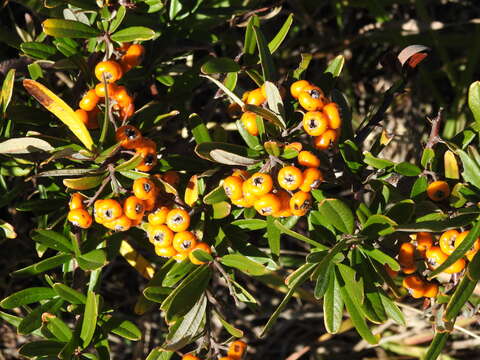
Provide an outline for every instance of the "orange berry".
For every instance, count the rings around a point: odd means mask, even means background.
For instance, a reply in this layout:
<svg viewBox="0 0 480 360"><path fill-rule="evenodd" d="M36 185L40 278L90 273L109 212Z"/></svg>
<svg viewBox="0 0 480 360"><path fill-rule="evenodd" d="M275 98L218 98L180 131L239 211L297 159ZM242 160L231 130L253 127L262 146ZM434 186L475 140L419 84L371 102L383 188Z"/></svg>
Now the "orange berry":
<svg viewBox="0 0 480 360"><path fill-rule="evenodd" d="M85 209L81 208L77 208L69 211L67 217L68 221L69 221L75 226L85 229L89 228L92 224L92 218L90 214Z"/></svg>
<svg viewBox="0 0 480 360"><path fill-rule="evenodd" d="M450 255L455 249L455 242L457 237L460 233L456 230L449 230L444 232L441 236L439 240L439 245L442 252L448 255Z"/></svg>
<svg viewBox="0 0 480 360"><path fill-rule="evenodd" d="M97 79L101 82L103 82L103 75L105 75L106 82L112 83L118 80L123 76L123 72L121 66L117 62L112 60L104 61L98 63L95 68L95 75Z"/></svg>
<svg viewBox="0 0 480 360"><path fill-rule="evenodd" d="M120 203L113 199L101 199L95 201L94 206L94 210L95 218L100 220L100 223L108 222L118 218L123 215L123 209Z"/></svg>
<svg viewBox="0 0 480 360"><path fill-rule="evenodd" d="M132 226L132 220L127 217L126 215L123 215L111 221L104 222L103 225L107 228L114 231L125 231L129 230Z"/></svg>
<svg viewBox="0 0 480 360"><path fill-rule="evenodd" d="M443 273L452 274L453 274L461 272L466 266L466 260L463 258L461 258L459 259L443 271L445 272Z"/></svg>
<svg viewBox="0 0 480 360"><path fill-rule="evenodd" d="M97 106L99 99L99 98L96 94L94 89L89 89L82 98L79 103L79 108L84 110L87 111L91 111Z"/></svg>
<svg viewBox="0 0 480 360"><path fill-rule="evenodd" d="M320 150L327 150L337 142L338 138L338 132L332 129L327 129L322 135L314 137L314 147Z"/></svg>
<svg viewBox="0 0 480 360"><path fill-rule="evenodd" d="M331 129L336 129L340 128L341 124L341 120L339 112L338 106L336 103L332 102L325 105L322 110L328 119L328 127Z"/></svg>
<svg viewBox="0 0 480 360"><path fill-rule="evenodd" d="M112 97L120 107L126 107L133 103L133 99L129 94L127 90L124 86L117 86L116 90L113 95Z"/></svg>
<svg viewBox="0 0 480 360"><path fill-rule="evenodd" d="M143 138L140 142L135 149L137 154L138 154L144 159L136 168L137 170L147 172L151 170L155 166L157 162L157 158L156 145L151 139Z"/></svg>
<svg viewBox="0 0 480 360"><path fill-rule="evenodd" d="M148 215L148 221L150 225L160 225L165 224L168 213L171 210L167 207L163 206L161 207L156 209L155 211Z"/></svg>
<svg viewBox="0 0 480 360"><path fill-rule="evenodd" d="M431 183L430 183L427 188L427 194L429 198L433 201L441 201L449 197L450 193L450 189L448 183L444 181L435 181Z"/></svg>
<svg viewBox="0 0 480 360"><path fill-rule="evenodd" d="M433 237L431 233L425 232L418 232L416 235L416 239L417 249L423 258L425 258L426 254L426 252L429 248L433 246Z"/></svg>
<svg viewBox="0 0 480 360"><path fill-rule="evenodd" d="M300 151L297 157L297 160L300 165L307 167L313 167L315 168L320 166L320 159L315 155L312 152L304 150L305 151Z"/></svg>
<svg viewBox="0 0 480 360"><path fill-rule="evenodd" d="M189 252L196 246L197 242L196 236L191 232L189 231L180 231L182 232L178 232L174 235L173 242L173 246L175 250L179 253L188 255Z"/></svg>
<svg viewBox="0 0 480 360"><path fill-rule="evenodd" d="M232 176L236 176L241 178L243 181L247 180L250 176L249 172L245 170L239 169L235 169L232 174Z"/></svg>
<svg viewBox="0 0 480 360"><path fill-rule="evenodd" d="M145 208L143 200L142 200L135 196L131 196L126 199L125 200L123 207L124 214L130 219L133 220L140 220L142 219L145 212Z"/></svg>
<svg viewBox="0 0 480 360"><path fill-rule="evenodd" d="M242 187L243 183L243 181L240 177L236 176L230 176L226 178L225 178L223 182L223 188L225 192L226 195L232 200L237 200L243 197Z"/></svg>
<svg viewBox="0 0 480 360"><path fill-rule="evenodd" d="M177 251L171 246L165 247L155 246L155 252L158 256L163 257L172 257L176 255L177 253Z"/></svg>
<svg viewBox="0 0 480 360"><path fill-rule="evenodd" d="M313 85L306 85L299 94L298 99L300 105L307 111L314 111L321 110L327 100L324 95L322 90L318 87Z"/></svg>
<svg viewBox="0 0 480 360"><path fill-rule="evenodd" d="M285 145L285 149L291 149L295 150L300 153L302 151L303 145L299 142L293 142Z"/></svg>
<svg viewBox="0 0 480 360"><path fill-rule="evenodd" d="M151 211L156 208L157 201L157 197L155 196L156 197L149 198L145 200L143 200L144 202L145 211L147 212Z"/></svg>
<svg viewBox="0 0 480 360"><path fill-rule="evenodd" d="M254 204L254 206L258 213L264 216L272 215L278 212L281 208L281 203L279 198L275 194L269 193L261 196Z"/></svg>
<svg viewBox="0 0 480 360"><path fill-rule="evenodd" d="M209 254L211 254L211 249L209 245L207 243L203 242L197 242L197 243L194 248L190 251L188 255L190 260L192 264L198 265L205 264L205 262L199 260L194 256L193 251L194 250L199 249L208 253Z"/></svg>
<svg viewBox="0 0 480 360"><path fill-rule="evenodd" d="M286 166L281 169L278 173L277 179L279 184L283 189L292 191L295 190L301 186L303 182L303 175L301 170L294 166Z"/></svg>
<svg viewBox="0 0 480 360"><path fill-rule="evenodd" d="M258 136L259 132L258 133L258 128L256 120L256 114L252 112L244 112L240 119L247 132L253 136Z"/></svg>
<svg viewBox="0 0 480 360"><path fill-rule="evenodd" d="M85 125L87 125L89 121L89 114L86 110L82 109L79 109L75 110L75 116L76 116L78 120L82 121Z"/></svg>
<svg viewBox="0 0 480 360"><path fill-rule="evenodd" d="M480 238L477 238L470 249L466 252L465 256L471 261L476 253L480 250ZM470 231L465 231L461 233L456 237L454 247L455 245L455 249L461 244L468 235Z"/></svg>
<svg viewBox="0 0 480 360"><path fill-rule="evenodd" d="M426 283L424 286L424 291L423 296L429 298L433 298L437 296L439 288L437 283L431 282L430 283Z"/></svg>
<svg viewBox="0 0 480 360"><path fill-rule="evenodd" d="M291 197L290 202L290 208L293 215L298 216L302 216L306 214L310 208L312 203L312 198L310 192L298 191Z"/></svg>
<svg viewBox="0 0 480 360"><path fill-rule="evenodd" d="M305 87L310 85L310 83L308 81L304 80L300 80L293 82L290 87L290 92L293 98L298 99L299 95Z"/></svg>
<svg viewBox="0 0 480 360"><path fill-rule="evenodd" d="M276 194L278 198L280 201L280 210L272 215L273 216L278 218L279 217L287 217L292 216L292 213L290 209L290 203L291 195L286 191L281 189L279 190L278 190Z"/></svg>
<svg viewBox="0 0 480 360"><path fill-rule="evenodd" d="M303 181L300 187L300 190L305 192L309 192L312 190L317 188L324 179L323 177L323 173L318 168L314 167L311 167L304 170L303 175Z"/></svg>
<svg viewBox="0 0 480 360"><path fill-rule="evenodd" d="M147 232L149 240L156 247L168 247L172 246L174 235L173 231L164 224L160 225L153 225L149 224Z"/></svg>
<svg viewBox="0 0 480 360"><path fill-rule="evenodd" d="M146 200L150 198L155 197L157 192L157 188L154 182L150 179L146 177L142 177L134 180L132 188L134 195L138 198L142 200Z"/></svg>
<svg viewBox="0 0 480 360"><path fill-rule="evenodd" d="M257 88L249 92L246 102L248 104L256 105L259 106L263 104L266 100L266 98L263 94L261 88Z"/></svg>
<svg viewBox="0 0 480 360"><path fill-rule="evenodd" d="M125 148L131 149L139 144L139 142L142 138L141 132L135 127L131 125L125 125L118 128L115 134L116 141L120 143Z"/></svg>
<svg viewBox="0 0 480 360"><path fill-rule="evenodd" d="M324 113L319 111L310 111L304 114L303 121L303 125L304 129L309 135L314 136L319 136L325 133L328 127L328 119Z"/></svg>
<svg viewBox="0 0 480 360"><path fill-rule="evenodd" d="M415 246L411 243L407 242L400 244L398 259L399 262L403 272L407 274L410 274L416 271L416 266L414 257L415 253Z"/></svg>
<svg viewBox="0 0 480 360"><path fill-rule="evenodd" d="M403 286L408 289L409 292L411 296L415 298L419 298L423 297L424 294L425 284L424 280L417 275L411 275L406 277L403 281Z"/></svg>
<svg viewBox="0 0 480 360"><path fill-rule="evenodd" d="M190 216L187 211L182 209L176 208L169 211L167 215L166 224L172 231L177 232L181 232L187 230L190 224Z"/></svg>
<svg viewBox="0 0 480 360"><path fill-rule="evenodd" d="M182 357L182 360L201 360L200 358L191 354L187 354Z"/></svg>
<svg viewBox="0 0 480 360"><path fill-rule="evenodd" d="M101 98L105 97L107 93L109 98L113 97L116 91L117 87L117 85L113 83L107 83L107 84L106 88L103 82L99 82L95 87L95 92L98 97Z"/></svg>
<svg viewBox="0 0 480 360"><path fill-rule="evenodd" d="M256 196L260 196L268 193L272 190L273 186L273 180L269 174L257 172L252 175L246 182L250 185L249 189L252 194Z"/></svg>
<svg viewBox="0 0 480 360"><path fill-rule="evenodd" d="M239 340L237 340L232 342L229 346L229 348L227 353L228 357L229 357L234 360L240 360L243 356L245 353L247 346L246 342Z"/></svg>
<svg viewBox="0 0 480 360"><path fill-rule="evenodd" d="M69 203L69 208L70 210L81 209L84 207L83 202L85 199L85 198L81 193L77 192L72 194Z"/></svg>
<svg viewBox="0 0 480 360"><path fill-rule="evenodd" d="M427 263L428 264L430 269L434 270L435 269L444 262L445 262L448 257L446 254L441 251L440 247L436 246L432 246L431 248L426 251Z"/></svg>

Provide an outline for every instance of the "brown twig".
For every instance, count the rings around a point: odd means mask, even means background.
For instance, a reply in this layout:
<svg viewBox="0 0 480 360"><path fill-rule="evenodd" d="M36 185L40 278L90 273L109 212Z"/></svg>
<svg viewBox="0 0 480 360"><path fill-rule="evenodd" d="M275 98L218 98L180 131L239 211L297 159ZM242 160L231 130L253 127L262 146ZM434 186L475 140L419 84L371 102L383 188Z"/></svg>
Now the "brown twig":
<svg viewBox="0 0 480 360"><path fill-rule="evenodd" d="M435 118L431 120L430 121L432 125L431 130L429 137L429 138L425 147L427 149L431 149L436 144L443 141L440 136L439 134L441 125L443 119L443 115L444 109L440 107L437 114Z"/></svg>

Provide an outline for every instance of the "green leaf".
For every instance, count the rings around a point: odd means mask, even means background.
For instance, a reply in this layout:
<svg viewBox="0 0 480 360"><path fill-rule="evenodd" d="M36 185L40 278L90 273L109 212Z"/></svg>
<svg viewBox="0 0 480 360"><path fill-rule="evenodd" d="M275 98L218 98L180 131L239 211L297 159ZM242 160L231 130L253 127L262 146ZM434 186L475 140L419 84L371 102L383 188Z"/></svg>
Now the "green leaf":
<svg viewBox="0 0 480 360"><path fill-rule="evenodd" d="M297 80L299 80L302 73L307 70L310 63L312 59L312 54L308 53L302 53L301 56L301 60L298 66L294 71L293 74L293 78Z"/></svg>
<svg viewBox="0 0 480 360"><path fill-rule="evenodd" d="M193 256L197 259L203 262L210 262L214 260L211 254L201 249L194 249L192 252Z"/></svg>
<svg viewBox="0 0 480 360"><path fill-rule="evenodd" d="M44 140L38 138L28 137L22 137L20 138L12 138L7 140L0 143L0 154L13 154L11 155L20 154L26 154L38 152L50 152L54 150L54 149L49 143Z"/></svg>
<svg viewBox="0 0 480 360"><path fill-rule="evenodd" d="M126 14L126 10L125 6L120 6L117 10L117 12L115 16L110 22L109 27L109 31L110 33L114 33L121 24Z"/></svg>
<svg viewBox="0 0 480 360"><path fill-rule="evenodd" d="M468 264L467 273L468 277L472 280L479 281L480 279L480 253L477 252L473 258Z"/></svg>
<svg viewBox="0 0 480 360"><path fill-rule="evenodd" d="M231 91L233 91L235 88L237 84L238 78L238 73L236 72L229 72L231 73L227 73L223 82L226 87Z"/></svg>
<svg viewBox="0 0 480 360"><path fill-rule="evenodd" d="M72 256L68 254L59 254L36 263L13 272L11 276L19 276L17 277L26 276L37 275L42 273L46 271L57 267L66 263L72 259Z"/></svg>
<svg viewBox="0 0 480 360"><path fill-rule="evenodd" d="M314 290L314 294L315 298L320 299L325 295L328 290L333 270L333 264L326 264L326 266L319 265L318 269L315 273L315 275L318 275L316 281ZM326 306L325 304L324 302L324 306ZM325 307L324 312L325 314Z"/></svg>
<svg viewBox="0 0 480 360"><path fill-rule="evenodd" d="M426 192L428 185L428 179L424 176L420 176L415 182L412 188L410 195L411 198L415 200L420 200L425 198L426 196Z"/></svg>
<svg viewBox="0 0 480 360"><path fill-rule="evenodd" d="M214 219L222 219L228 216L231 212L231 206L230 202L226 201L223 201L213 204L212 207L213 212L212 217Z"/></svg>
<svg viewBox="0 0 480 360"><path fill-rule="evenodd" d="M33 240L50 248L67 253L73 252L73 248L72 244L68 239L56 232L49 230L35 230L32 238Z"/></svg>
<svg viewBox="0 0 480 360"><path fill-rule="evenodd" d="M201 72L208 75L212 74L221 73L225 73L236 72L240 71L240 66L233 60L229 58L223 57L215 58L211 59L204 63L201 67Z"/></svg>
<svg viewBox="0 0 480 360"><path fill-rule="evenodd" d="M394 164L392 161L385 159L378 158L374 156L369 152L364 152L364 162L368 165L372 166L373 168L380 169L385 169L385 168L393 166Z"/></svg>
<svg viewBox="0 0 480 360"><path fill-rule="evenodd" d="M435 157L435 153L433 149L429 148L425 148L427 149L424 149L421 160L421 163L422 167L426 168L428 164L430 164Z"/></svg>
<svg viewBox="0 0 480 360"><path fill-rule="evenodd" d="M87 299L85 295L79 291L75 290L68 286L64 284L60 283L55 283L54 285L53 283L53 288L57 295L61 297L63 299L72 304L85 304Z"/></svg>
<svg viewBox="0 0 480 360"><path fill-rule="evenodd" d="M387 235L395 231L395 227L398 225L396 222L384 215L376 214L370 216L365 223L361 233L371 237L376 237L379 235Z"/></svg>
<svg viewBox="0 0 480 360"><path fill-rule="evenodd" d="M263 229L267 227L267 221L260 219L241 219L231 222L231 225L237 226L241 228L241 229L254 230L259 230Z"/></svg>
<svg viewBox="0 0 480 360"><path fill-rule="evenodd" d="M52 340L41 340L29 342L23 345L19 350L19 354L26 357L31 358L38 358L44 356L56 358L56 356L62 349L65 344L64 343Z"/></svg>
<svg viewBox="0 0 480 360"><path fill-rule="evenodd" d="M348 294L351 299L360 306L360 305L364 303L364 299L363 280L357 280L356 270L351 267L344 264L337 264L337 271L343 280L341 284L344 289Z"/></svg>
<svg viewBox="0 0 480 360"><path fill-rule="evenodd" d="M164 301L160 308L166 312L165 320L169 323L187 314L204 292L210 280L212 273L211 267L207 266L198 266L194 271L189 274L170 294Z"/></svg>
<svg viewBox="0 0 480 360"><path fill-rule="evenodd" d="M202 329L204 327L206 314L207 300L206 296L202 294L196 303L191 308L185 316L177 321L174 326L173 325L164 343L161 347L166 350L172 351L176 351L184 347L193 341L195 337Z"/></svg>
<svg viewBox="0 0 480 360"><path fill-rule="evenodd" d="M189 117L189 122L192 133L197 144L203 143L206 142L211 142L212 140L206 126L205 125L202 119L196 114L191 114Z"/></svg>
<svg viewBox="0 0 480 360"><path fill-rule="evenodd" d="M102 329L107 332L111 332L117 335L129 340L136 341L141 340L142 334L138 327L130 321L122 319L118 317L112 316L102 327Z"/></svg>
<svg viewBox="0 0 480 360"><path fill-rule="evenodd" d="M309 238L290 229L277 220L275 220L274 224L279 228L281 232L285 234L293 237L299 240L307 243L321 250L324 250L329 248Z"/></svg>
<svg viewBox="0 0 480 360"><path fill-rule="evenodd" d="M342 321L344 304L340 291L340 286L337 278L334 271L330 271L328 279L328 285L325 294L323 303L324 321L325 327L328 333L334 334L338 332Z"/></svg>
<svg viewBox="0 0 480 360"><path fill-rule="evenodd" d="M89 290L87 294L87 298L84 311L81 329L80 336L84 348L88 346L92 339L95 332L97 321L98 313L99 309L98 299L97 295L92 291Z"/></svg>
<svg viewBox="0 0 480 360"><path fill-rule="evenodd" d="M214 310L214 313L220 322L223 326L226 331L231 335L237 338L240 338L244 336L244 332L241 330L235 327L226 321L218 312Z"/></svg>
<svg viewBox="0 0 480 360"><path fill-rule="evenodd" d="M330 62L326 70L325 69L325 73L330 73L332 74L334 78L339 76L343 68L345 61L345 59L343 55L338 55L337 57Z"/></svg>
<svg viewBox="0 0 480 360"><path fill-rule="evenodd" d="M50 288L44 287L31 287L17 292L12 294L4 299L0 302L0 306L5 309L11 309L25 305L37 302L44 300L53 298L56 294L54 290Z"/></svg>
<svg viewBox="0 0 480 360"><path fill-rule="evenodd" d="M102 249L96 249L84 254L77 256L77 260L80 267L84 270L96 270L107 264L107 258L106 251Z"/></svg>
<svg viewBox="0 0 480 360"><path fill-rule="evenodd" d="M5 77L4 81L3 82L0 97L0 103L2 106L2 113L4 113L4 115L9 104L13 93L13 89L15 77L15 69L10 69Z"/></svg>
<svg viewBox="0 0 480 360"><path fill-rule="evenodd" d="M415 208L415 204L413 200L407 199L399 202L390 207L387 211L385 215L394 221L398 224L407 223L411 218L414 214Z"/></svg>
<svg viewBox="0 0 480 360"><path fill-rule="evenodd" d="M227 195L226 195L222 185L219 185L203 197L203 203L207 205L212 205L212 204L224 201L228 199Z"/></svg>
<svg viewBox="0 0 480 360"><path fill-rule="evenodd" d="M265 267L261 264L248 258L243 255L238 253L234 254L230 254L223 256L220 260L221 263L227 266L235 268L247 274L247 275L256 276L264 275L267 271Z"/></svg>
<svg viewBox="0 0 480 360"><path fill-rule="evenodd" d="M256 38L253 29L254 26L260 26L260 22L258 16L254 15L255 16L251 16L248 22L246 29L244 44L243 50L244 54L251 55L255 54L256 44Z"/></svg>
<svg viewBox="0 0 480 360"><path fill-rule="evenodd" d="M395 171L400 174L406 176L417 176L421 173L421 169L416 166L416 165L406 162L401 162L403 163L399 163L394 166L394 171Z"/></svg>
<svg viewBox="0 0 480 360"><path fill-rule="evenodd" d="M23 52L27 55L33 58L40 59L47 59L56 54L57 50L56 48L50 45L45 44L38 42L23 42L20 47Z"/></svg>
<svg viewBox="0 0 480 360"><path fill-rule="evenodd" d="M255 34L257 46L259 51L260 60L262 68L263 74L263 81L275 81L275 69L272 56L268 46L265 38L263 34L258 26L253 26L253 30Z"/></svg>
<svg viewBox="0 0 480 360"><path fill-rule="evenodd" d="M480 168L479 164L462 150L457 150L456 152L459 156L462 162L463 166L463 170L462 175L465 181L466 181L473 185L478 189L480 189Z"/></svg>
<svg viewBox="0 0 480 360"><path fill-rule="evenodd" d="M441 353L446 344L449 334L448 332L437 332L433 338L425 355L422 359L423 360L436 360Z"/></svg>
<svg viewBox="0 0 480 360"><path fill-rule="evenodd" d="M470 109L477 124L480 124L480 81L475 81L470 85L468 93L468 104Z"/></svg>
<svg viewBox="0 0 480 360"><path fill-rule="evenodd" d="M336 199L324 199L319 205L318 210L322 216L338 230L342 233L347 234L352 234L354 229L354 217L352 212L350 208L344 203L340 200Z"/></svg>
<svg viewBox="0 0 480 360"><path fill-rule="evenodd" d="M255 113L261 117L261 118L265 119L281 129L285 129L286 125L284 121L281 116L268 109L258 106L250 104L247 104L243 107L245 111L247 111Z"/></svg>
<svg viewBox="0 0 480 360"><path fill-rule="evenodd" d="M285 123L285 117L286 119L284 108L283 101L280 93L277 87L270 81L266 81L264 84L267 97L267 101L269 109L275 113L280 119L283 125Z"/></svg>
<svg viewBox="0 0 480 360"><path fill-rule="evenodd" d="M245 142L249 148L253 149L257 149L261 146L258 137L256 136L251 135L245 128L242 122L243 121L237 120L236 123L237 128L240 134Z"/></svg>
<svg viewBox="0 0 480 360"><path fill-rule="evenodd" d="M40 328L42 324L42 314L46 312L54 313L58 311L63 303L63 299L56 298L45 303L39 306L34 309L26 316L22 320L18 326L17 330L19 334L29 334L36 330Z"/></svg>
<svg viewBox="0 0 480 360"><path fill-rule="evenodd" d="M170 351L166 351L160 348L156 348L152 350L147 357L146 360L170 360L170 359L174 354L174 352Z"/></svg>
<svg viewBox="0 0 480 360"><path fill-rule="evenodd" d="M170 293L173 289L169 287L155 286L147 286L143 291L144 296L149 300L154 302L161 303L165 300L166 296L170 294Z"/></svg>
<svg viewBox="0 0 480 360"><path fill-rule="evenodd" d="M155 31L149 28L141 26L132 26L134 27L129 27L118 31L111 35L111 39L118 42L142 41L150 40L155 37Z"/></svg>
<svg viewBox="0 0 480 360"><path fill-rule="evenodd" d="M34 80L36 80L43 77L43 71L40 65L36 62L35 62L28 65L27 66L30 77L31 78Z"/></svg>
<svg viewBox="0 0 480 360"><path fill-rule="evenodd" d="M387 316L396 322L400 325L405 326L406 322L403 313L399 308L390 298L384 291L383 289L379 288L378 290L379 292L383 307Z"/></svg>
<svg viewBox="0 0 480 360"><path fill-rule="evenodd" d="M382 264L383 265L387 265L393 270L398 271L400 270L400 266L397 261L377 248L370 247L365 245L359 245L358 247L361 251L361 252Z"/></svg>
<svg viewBox="0 0 480 360"><path fill-rule="evenodd" d="M458 315L472 294L478 281L469 279L468 276L464 276L460 282L456 287L454 292L449 301L446 307L445 313L443 317L444 321L447 322L453 321Z"/></svg>
<svg viewBox="0 0 480 360"><path fill-rule="evenodd" d="M48 35L56 37L79 38L92 38L100 35L100 32L96 29L92 27L82 23L78 21L58 19L47 19L42 23L43 31Z"/></svg>
<svg viewBox="0 0 480 360"><path fill-rule="evenodd" d="M272 40L269 42L268 47L271 54L273 54L280 46L286 37L288 33L293 22L293 14L289 14L289 15L285 21L281 28ZM257 28L259 25L258 23Z"/></svg>
<svg viewBox="0 0 480 360"><path fill-rule="evenodd" d="M273 255L279 256L280 254L280 243L281 231L274 225L275 218L271 216L267 216L267 229L266 236L268 240L269 247Z"/></svg>
<svg viewBox="0 0 480 360"><path fill-rule="evenodd" d="M80 191L84 190L88 190L97 187L101 184L105 177L105 175L101 175L97 176L90 176L78 178L67 179L63 179L63 183L67 188ZM139 164L142 158L138 157Z"/></svg>
<svg viewBox="0 0 480 360"><path fill-rule="evenodd" d="M72 337L72 332L70 328L59 318L57 317L46 317L48 330L60 341L65 342L69 342Z"/></svg>
<svg viewBox="0 0 480 360"><path fill-rule="evenodd" d="M244 102L234 93L230 90L223 84L219 81L214 78L207 75L201 75L199 76L204 77L215 83L226 95L230 97L230 99L236 103L242 108L245 106Z"/></svg>
<svg viewBox="0 0 480 360"><path fill-rule="evenodd" d="M432 278L439 274L465 255L465 253L471 249L474 243L480 236L480 220L478 220L471 229L466 237L461 243L458 247L456 247L452 254L449 255L446 261L439 266L430 274L429 278Z"/></svg>

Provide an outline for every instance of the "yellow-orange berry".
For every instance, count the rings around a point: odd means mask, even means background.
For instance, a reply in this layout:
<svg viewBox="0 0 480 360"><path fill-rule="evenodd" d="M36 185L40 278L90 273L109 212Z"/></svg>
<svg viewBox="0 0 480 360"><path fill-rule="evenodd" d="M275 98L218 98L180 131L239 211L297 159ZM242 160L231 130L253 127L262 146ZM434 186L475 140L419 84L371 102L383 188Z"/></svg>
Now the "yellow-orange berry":
<svg viewBox="0 0 480 360"><path fill-rule="evenodd" d="M242 187L243 185L243 181L241 177L235 176L232 175L224 179L223 186L223 188L227 196L232 200L237 200L243 197Z"/></svg>
<svg viewBox="0 0 480 360"><path fill-rule="evenodd" d="M154 247L167 247L172 246L174 235L173 231L163 224L159 225L153 225L149 224L147 231L148 237L150 242L156 246Z"/></svg>
<svg viewBox="0 0 480 360"><path fill-rule="evenodd" d="M97 79L101 82L103 82L103 75L105 75L105 78L108 83L112 83L118 80L122 77L123 73L121 66L117 62L112 60L104 61L98 63L95 68L95 75Z"/></svg>
<svg viewBox="0 0 480 360"><path fill-rule="evenodd" d="M331 129L336 129L340 128L341 124L341 120L337 104L333 102L332 102L325 105L322 110L328 119L328 127Z"/></svg>
<svg viewBox="0 0 480 360"><path fill-rule="evenodd" d="M304 80L300 80L293 82L290 87L290 92L293 98L298 99L299 95L305 87L310 85L310 83L308 81Z"/></svg>
<svg viewBox="0 0 480 360"><path fill-rule="evenodd" d="M303 128L309 135L314 136L319 136L325 133L328 128L328 119L324 113L319 111L310 111L304 114L303 121Z"/></svg>
<svg viewBox="0 0 480 360"><path fill-rule="evenodd" d="M123 209L124 213L129 219L134 220L140 220L142 219L145 212L145 208L143 200L142 200L135 196L131 196L124 200Z"/></svg>
<svg viewBox="0 0 480 360"><path fill-rule="evenodd" d="M450 189L448 183L444 181L435 181L431 183L430 183L427 188L427 194L429 198L433 201L441 201L449 197L450 193Z"/></svg>
<svg viewBox="0 0 480 360"><path fill-rule="evenodd" d="M279 198L275 194L270 193L260 196L259 199L253 204L258 213L264 216L272 215L278 212L281 208L281 203Z"/></svg>
<svg viewBox="0 0 480 360"><path fill-rule="evenodd" d="M175 250L179 253L188 255L189 252L196 246L197 242L196 236L191 232L189 231L182 231L175 234L173 240L173 246Z"/></svg>
<svg viewBox="0 0 480 360"><path fill-rule="evenodd" d="M249 189L252 194L256 196L260 196L268 193L272 190L273 186L273 180L269 174L257 172L250 177L247 181L248 184L251 185Z"/></svg>
<svg viewBox="0 0 480 360"><path fill-rule="evenodd" d="M298 216L302 216L306 214L310 208L312 203L312 198L309 192L299 191L298 191L291 197L290 202L290 208L293 215Z"/></svg>
<svg viewBox="0 0 480 360"><path fill-rule="evenodd" d="M69 211L67 217L68 221L69 221L75 226L85 229L89 228L92 224L92 218L90 214L85 209L81 208L77 208Z"/></svg>
<svg viewBox="0 0 480 360"><path fill-rule="evenodd" d="M165 224L168 213L171 210L167 207L163 206L159 208L158 208L153 212L148 215L148 220L149 224L154 225L160 225Z"/></svg>
<svg viewBox="0 0 480 360"><path fill-rule="evenodd" d="M190 224L190 216L187 211L177 208L169 211L166 220L166 224L172 231L177 232L181 232L187 230Z"/></svg>
<svg viewBox="0 0 480 360"><path fill-rule="evenodd" d="M281 169L278 173L277 179L279 184L283 189L292 191L297 189L302 185L304 178L301 170L294 166L286 166Z"/></svg>
<svg viewBox="0 0 480 360"><path fill-rule="evenodd" d="M156 196L157 190L155 183L150 179L146 177L142 177L135 180L134 180L132 188L134 195L138 198L142 200L145 200Z"/></svg>
<svg viewBox="0 0 480 360"><path fill-rule="evenodd" d="M310 151L304 150L305 151L300 151L297 157L297 160L300 165L307 167L319 167L320 165L320 159Z"/></svg>
<svg viewBox="0 0 480 360"><path fill-rule="evenodd" d="M320 169L313 167L311 167L304 170L303 175L303 181L300 187L300 191L308 192L312 190L317 188L324 179L323 174Z"/></svg>
<svg viewBox="0 0 480 360"><path fill-rule="evenodd" d="M84 202L85 198L81 193L77 192L72 194L69 203L69 209L71 210L80 209L84 207L83 204L83 200Z"/></svg>

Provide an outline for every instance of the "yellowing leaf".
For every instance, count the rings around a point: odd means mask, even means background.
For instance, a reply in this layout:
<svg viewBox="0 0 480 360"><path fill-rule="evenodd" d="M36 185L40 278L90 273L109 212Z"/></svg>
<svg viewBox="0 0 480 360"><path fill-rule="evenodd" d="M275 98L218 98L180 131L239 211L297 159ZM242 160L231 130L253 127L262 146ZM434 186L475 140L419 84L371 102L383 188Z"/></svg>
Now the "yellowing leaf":
<svg viewBox="0 0 480 360"><path fill-rule="evenodd" d="M31 79L25 79L22 84L28 92L42 105L60 119L63 123L67 125L77 138L84 144L87 149L91 150L93 146L93 141L89 132L84 123L76 117L73 109L55 94L43 85Z"/></svg>
<svg viewBox="0 0 480 360"><path fill-rule="evenodd" d="M449 150L445 152L444 157L444 161L445 177L451 179L459 179L459 169L457 161L455 156L453 152Z"/></svg>
<svg viewBox="0 0 480 360"><path fill-rule="evenodd" d="M198 178L196 174L189 179L189 180L185 193L184 197L185 203L191 206L198 200L199 196L198 182Z"/></svg>
<svg viewBox="0 0 480 360"><path fill-rule="evenodd" d="M126 259L128 263L138 271L141 275L147 279L151 279L154 275L155 271L151 264L140 254L134 249L131 246L127 241L123 240L120 247L119 251L122 256Z"/></svg>

